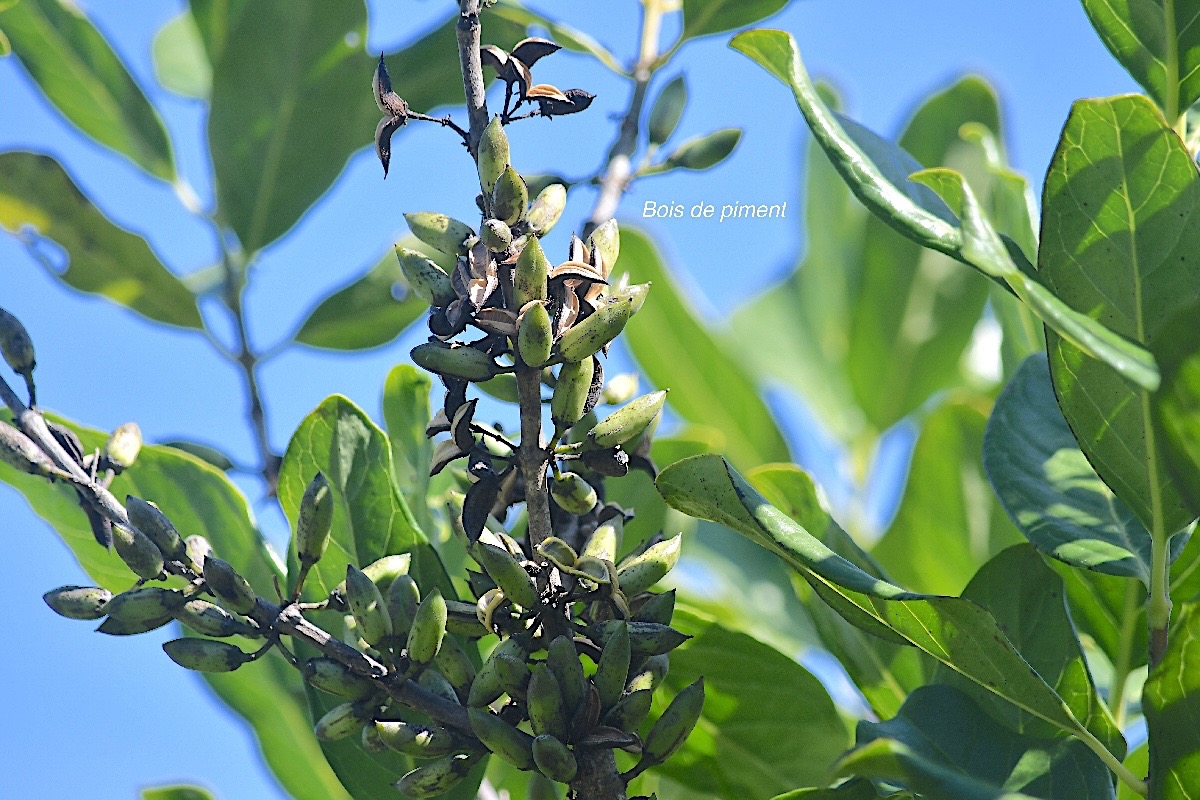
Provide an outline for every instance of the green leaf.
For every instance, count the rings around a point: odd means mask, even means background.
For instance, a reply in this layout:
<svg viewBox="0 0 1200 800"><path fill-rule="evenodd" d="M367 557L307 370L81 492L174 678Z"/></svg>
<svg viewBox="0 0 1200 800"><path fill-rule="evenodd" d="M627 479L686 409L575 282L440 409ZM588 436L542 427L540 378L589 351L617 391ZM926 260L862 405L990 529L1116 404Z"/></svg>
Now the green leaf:
<svg viewBox="0 0 1200 800"><path fill-rule="evenodd" d="M1164 364L1164 388L1154 399L1156 417L1164 438L1165 459L1172 478L1193 513L1200 513L1200 349L1197 345L1193 344L1185 345L1186 352ZM1199 306L1178 314L1179 327L1185 331L1193 328Z"/></svg>
<svg viewBox="0 0 1200 800"><path fill-rule="evenodd" d="M176 177L168 135L158 115L110 45L74 4L60 0L17 0L0 7L0 26L21 63L49 100L70 122L99 143L119 153L152 175L170 181Z"/></svg>
<svg viewBox="0 0 1200 800"><path fill-rule="evenodd" d="M684 513L722 523L776 553L813 586L814 590L851 622L897 642L913 645L942 663L1026 711L1068 733L1090 738L1100 747L1093 733L1087 731L1065 701L1026 663L985 610L969 600L915 594L872 576L837 553L773 507L720 457L705 455L683 460L662 471L655 483L669 504Z"/></svg>
<svg viewBox="0 0 1200 800"><path fill-rule="evenodd" d="M746 26L777 13L787 4L788 0L682 0L684 20L681 38L685 40Z"/></svg>
<svg viewBox="0 0 1200 800"><path fill-rule="evenodd" d="M222 54L231 30L236 26L243 12L250 3L246 0L189 0L190 12L193 16L200 39L211 65L218 62Z"/></svg>
<svg viewBox="0 0 1200 800"><path fill-rule="evenodd" d="M429 473L433 451L432 440L424 433L430 418L430 396L432 381L429 374L410 365L401 364L390 370L384 385L382 408L392 455L392 467L398 486L421 529L432 532L433 528L428 503L430 478Z"/></svg>
<svg viewBox="0 0 1200 800"><path fill-rule="evenodd" d="M788 460L788 448L758 390L737 359L727 353L692 310L685 295L671 275L649 237L624 225L621 232L621 254L617 269L627 271L633 283L653 282L648 301L625 328L625 340L642 370L656 387L670 388L669 405L685 420L719 429L726 434L726 451L734 462L748 468L762 463Z"/></svg>
<svg viewBox="0 0 1200 800"><path fill-rule="evenodd" d="M200 534L207 538L218 555L233 565L264 596L273 596L273 579L282 578L282 567L256 531L245 498L221 472L198 459L169 447L144 445L135 464L115 480L111 489L118 498L130 494L156 502L184 535ZM297 800L350 800L319 749L303 699L303 685L297 671L275 652L237 672L203 675L220 698L251 725L266 761L283 787ZM61 484L53 485L0 464L0 480L11 485L23 494L35 512L51 525L96 583L118 593L133 586L134 578L115 553L98 547L72 489ZM104 446L105 433L72 425L87 451Z"/></svg>
<svg viewBox="0 0 1200 800"><path fill-rule="evenodd" d="M233 461L221 451L209 445L189 440L173 440L158 443L164 446L180 450L190 454L210 464L223 472L227 472L235 467Z"/></svg>
<svg viewBox="0 0 1200 800"><path fill-rule="evenodd" d="M967 696L948 686L932 685L915 690L897 717L881 723L859 722L856 748L838 762L838 775L857 775L886 780L916 791L929 800L1111 800L1115 797L1111 777L1104 764L1077 739L1040 739L1010 731L993 720Z"/></svg>
<svg viewBox="0 0 1200 800"><path fill-rule="evenodd" d="M657 715L677 692L703 675L705 683L704 710L695 730L677 754L654 770L693 790L749 800L765 800L791 788L823 780L833 762L848 744L847 732L830 697L817 679L792 659L745 634L729 631L708 619L680 607L672 620L672 626L694 637L672 652L671 667L654 707Z"/></svg>
<svg viewBox="0 0 1200 800"><path fill-rule="evenodd" d="M987 483L981 462L988 403L984 398L949 399L924 419L914 451L906 484L897 513L884 536L872 547L872 553L898 583L934 594L958 594L982 564L1005 547L1022 539L999 507Z"/></svg>
<svg viewBox="0 0 1200 800"><path fill-rule="evenodd" d="M205 100L211 92L212 68L192 10L185 10L167 22L155 35L152 47L153 64L157 80L167 89L182 96Z"/></svg>
<svg viewBox="0 0 1200 800"><path fill-rule="evenodd" d="M193 294L160 262L143 238L116 226L82 194L66 171L50 156L24 152L0 153L0 226L17 235L54 276L76 290L103 295L150 319L178 326L199 328L203 325ZM41 239L51 239L67 253L68 263L65 272L53 267L51 257L38 247Z"/></svg>
<svg viewBox="0 0 1200 800"><path fill-rule="evenodd" d="M141 793L141 800L215 800L214 795L200 787L184 785L175 785L143 789Z"/></svg>
<svg viewBox="0 0 1200 800"><path fill-rule="evenodd" d="M1171 631L1168 647L1163 660L1150 671L1145 684L1142 704L1151 744L1149 770L1152 776L1150 800L1183 800L1190 797L1196 786L1200 784L1200 646L1200 607L1194 601L1183 605Z"/></svg>
<svg viewBox="0 0 1200 800"><path fill-rule="evenodd" d="M1200 19L1193 4L1184 0L1083 0L1083 6L1101 39L1113 55L1154 99L1172 120L1181 114L1200 97Z"/></svg>
<svg viewBox="0 0 1200 800"><path fill-rule="evenodd" d="M1011 288L1046 324L1077 345L1083 352L1112 366L1120 375L1152 391L1158 387L1159 375L1153 358L1149 353L1058 299L1021 266L1019 250L1010 253L970 196L972 216L964 219L965 228L959 228L947 206L927 187L907 180L912 162L902 151L854 123L836 116L825 106L804 69L796 44L789 34L778 31L749 31L734 37L731 46L750 57L790 88L818 143L860 201L897 231L926 247L956 258ZM965 197L964 187L959 187L959 195ZM938 183L945 191L947 180ZM955 179L954 174L940 177Z"/></svg>
<svg viewBox="0 0 1200 800"><path fill-rule="evenodd" d="M1054 293L1075 310L1092 315L1111 330L1146 348L1161 361L1169 360L1179 348L1194 340L1194 327L1185 334L1169 324L1176 314L1200 303L1200 196L1200 177L1186 148L1149 100L1137 95L1077 102L1072 109L1046 179L1043 197L1043 230L1038 269ZM1150 393L1129 386L1117 371L1086 357L1076 346L1054 335L1048 336L1051 371L1059 404L1081 448L1099 475L1155 535L1167 537L1194 518L1167 478L1159 436L1153 424Z"/></svg>

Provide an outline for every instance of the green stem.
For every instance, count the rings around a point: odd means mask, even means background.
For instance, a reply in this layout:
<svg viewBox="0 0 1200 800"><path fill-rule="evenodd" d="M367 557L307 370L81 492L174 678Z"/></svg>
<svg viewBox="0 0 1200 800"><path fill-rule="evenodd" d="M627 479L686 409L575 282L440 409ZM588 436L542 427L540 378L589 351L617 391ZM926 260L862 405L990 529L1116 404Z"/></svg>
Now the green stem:
<svg viewBox="0 0 1200 800"><path fill-rule="evenodd" d="M1169 538L1164 534L1158 525L1152 533L1151 584L1147 607L1147 618L1149 629L1149 665L1152 669L1161 661L1166 652L1168 640L1168 632L1172 608L1172 603L1169 593Z"/></svg>
<svg viewBox="0 0 1200 800"><path fill-rule="evenodd" d="M1127 706L1125 694L1132 663L1133 640L1136 633L1138 618L1139 582L1130 579L1127 587L1125 603L1122 617L1118 652L1114 664L1114 670L1110 686L1109 706L1118 729L1124 725Z"/></svg>
<svg viewBox="0 0 1200 800"><path fill-rule="evenodd" d="M1119 779L1123 783L1140 796L1147 797L1149 791L1147 782L1142 780L1135 775L1118 759L1092 734L1080 725L1075 735L1088 746L1109 768Z"/></svg>

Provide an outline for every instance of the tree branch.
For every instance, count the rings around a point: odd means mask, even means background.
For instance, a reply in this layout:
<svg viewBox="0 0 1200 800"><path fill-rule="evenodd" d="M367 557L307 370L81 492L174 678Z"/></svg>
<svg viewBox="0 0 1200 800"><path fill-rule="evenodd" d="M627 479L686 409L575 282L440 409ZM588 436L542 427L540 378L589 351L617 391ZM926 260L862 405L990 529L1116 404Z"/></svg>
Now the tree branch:
<svg viewBox="0 0 1200 800"><path fill-rule="evenodd" d="M461 69L463 78L469 122L468 148L473 156L477 154L480 138L489 121L482 67L479 50L481 43L480 0L460 0L460 19L456 28Z"/></svg>

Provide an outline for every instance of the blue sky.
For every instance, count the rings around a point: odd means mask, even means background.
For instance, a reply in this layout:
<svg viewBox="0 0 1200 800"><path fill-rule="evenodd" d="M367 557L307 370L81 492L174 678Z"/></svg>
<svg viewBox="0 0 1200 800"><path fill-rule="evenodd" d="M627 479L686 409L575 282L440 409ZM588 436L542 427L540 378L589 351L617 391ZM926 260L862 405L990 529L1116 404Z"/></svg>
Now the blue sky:
<svg viewBox="0 0 1200 800"><path fill-rule="evenodd" d="M171 636L163 631L122 640L92 634L89 625L57 618L39 597L53 586L86 581L66 549L13 491L0 485L0 598L0 628L15 638L0 669L9 704L3 735L6 792L15 797L133 798L137 787L179 779L203 782L225 800L279 796L241 725L210 700L202 682L170 665L158 645ZM1095 37L1075 0L1011 0L1002 4L951 0L802 0L766 24L795 33L811 71L837 84L853 117L882 133L893 134L919 99L970 71L992 80L1003 99L1010 159L1038 185L1072 100L1137 89ZM679 138L732 125L747 133L734 156L714 171L649 179L631 192L619 215L652 230L701 310L714 324L792 268L803 246L800 189L803 124L784 88L726 45L726 34L689 44L658 81L686 72L691 98ZM22 318L38 345L40 400L59 413L104 429L135 418L151 441L183 436L219 443L243 461L253 461L237 377L196 334L154 326L101 299L64 290L12 238L0 233L0 304ZM248 302L254 341L266 347L288 336L316 301L372 265L402 230L402 212L429 209L470 219L472 169L451 137L428 125L408 131L394 142L393 177L383 182L373 153L364 149L349 162L337 186L289 238L263 253ZM147 237L165 262L182 274L211 263L216 251L204 227L190 218L170 190L74 132L42 98L13 58L0 59L0 150L34 149L55 154L112 220ZM410 339L351 357L297 349L269 363L263 373L273 445L281 451L298 421L326 395L341 391L374 414L387 368L406 358ZM79 1L117 48L164 117L183 173L204 200L211 196L202 107L155 85L150 57L152 34L183 7L167 0ZM599 95L588 115L517 127L512 134L514 157L522 170L583 174L599 165L613 133L611 118L627 102L624 86L588 57L562 54L545 67L559 85L588 87ZM584 3L558 1L535 6L591 32L625 60L632 54L637 4L631 0ZM370 50L396 49L441 17L448 2L371 2ZM785 220L636 220L645 202L788 203ZM586 191L574 195L565 220L583 219L594 198ZM278 536L280 528L271 506L258 504L265 527Z"/></svg>

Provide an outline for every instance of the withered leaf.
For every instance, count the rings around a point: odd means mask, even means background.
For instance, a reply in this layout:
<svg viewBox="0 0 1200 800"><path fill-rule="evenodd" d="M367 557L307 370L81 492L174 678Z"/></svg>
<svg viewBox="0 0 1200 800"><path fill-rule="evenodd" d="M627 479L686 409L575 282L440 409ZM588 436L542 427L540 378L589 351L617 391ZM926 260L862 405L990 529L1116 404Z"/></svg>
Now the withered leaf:
<svg viewBox="0 0 1200 800"><path fill-rule="evenodd" d="M451 422L450 432L458 448L464 452L470 452L475 447L475 437L471 430L474 412L478 401L477 399L471 399L460 406L455 413Z"/></svg>
<svg viewBox="0 0 1200 800"><path fill-rule="evenodd" d="M540 113L544 116L550 117L578 113L588 108L596 96L584 90L576 88L567 90L563 93L566 101L550 97L536 99L540 107Z"/></svg>
<svg viewBox="0 0 1200 800"><path fill-rule="evenodd" d="M546 101L554 101L562 103L571 103L566 94L553 85L547 84L539 84L537 85L529 86L524 93L525 98L529 100Z"/></svg>
<svg viewBox="0 0 1200 800"><path fill-rule="evenodd" d="M463 527L470 542L474 543L481 535L500 490L500 480L493 474L483 476L467 490L463 506L462 517Z"/></svg>
<svg viewBox="0 0 1200 800"><path fill-rule="evenodd" d="M531 37L518 42L511 51L511 55L531 68L537 61L546 56L551 55L561 49L561 45L543 38Z"/></svg>

